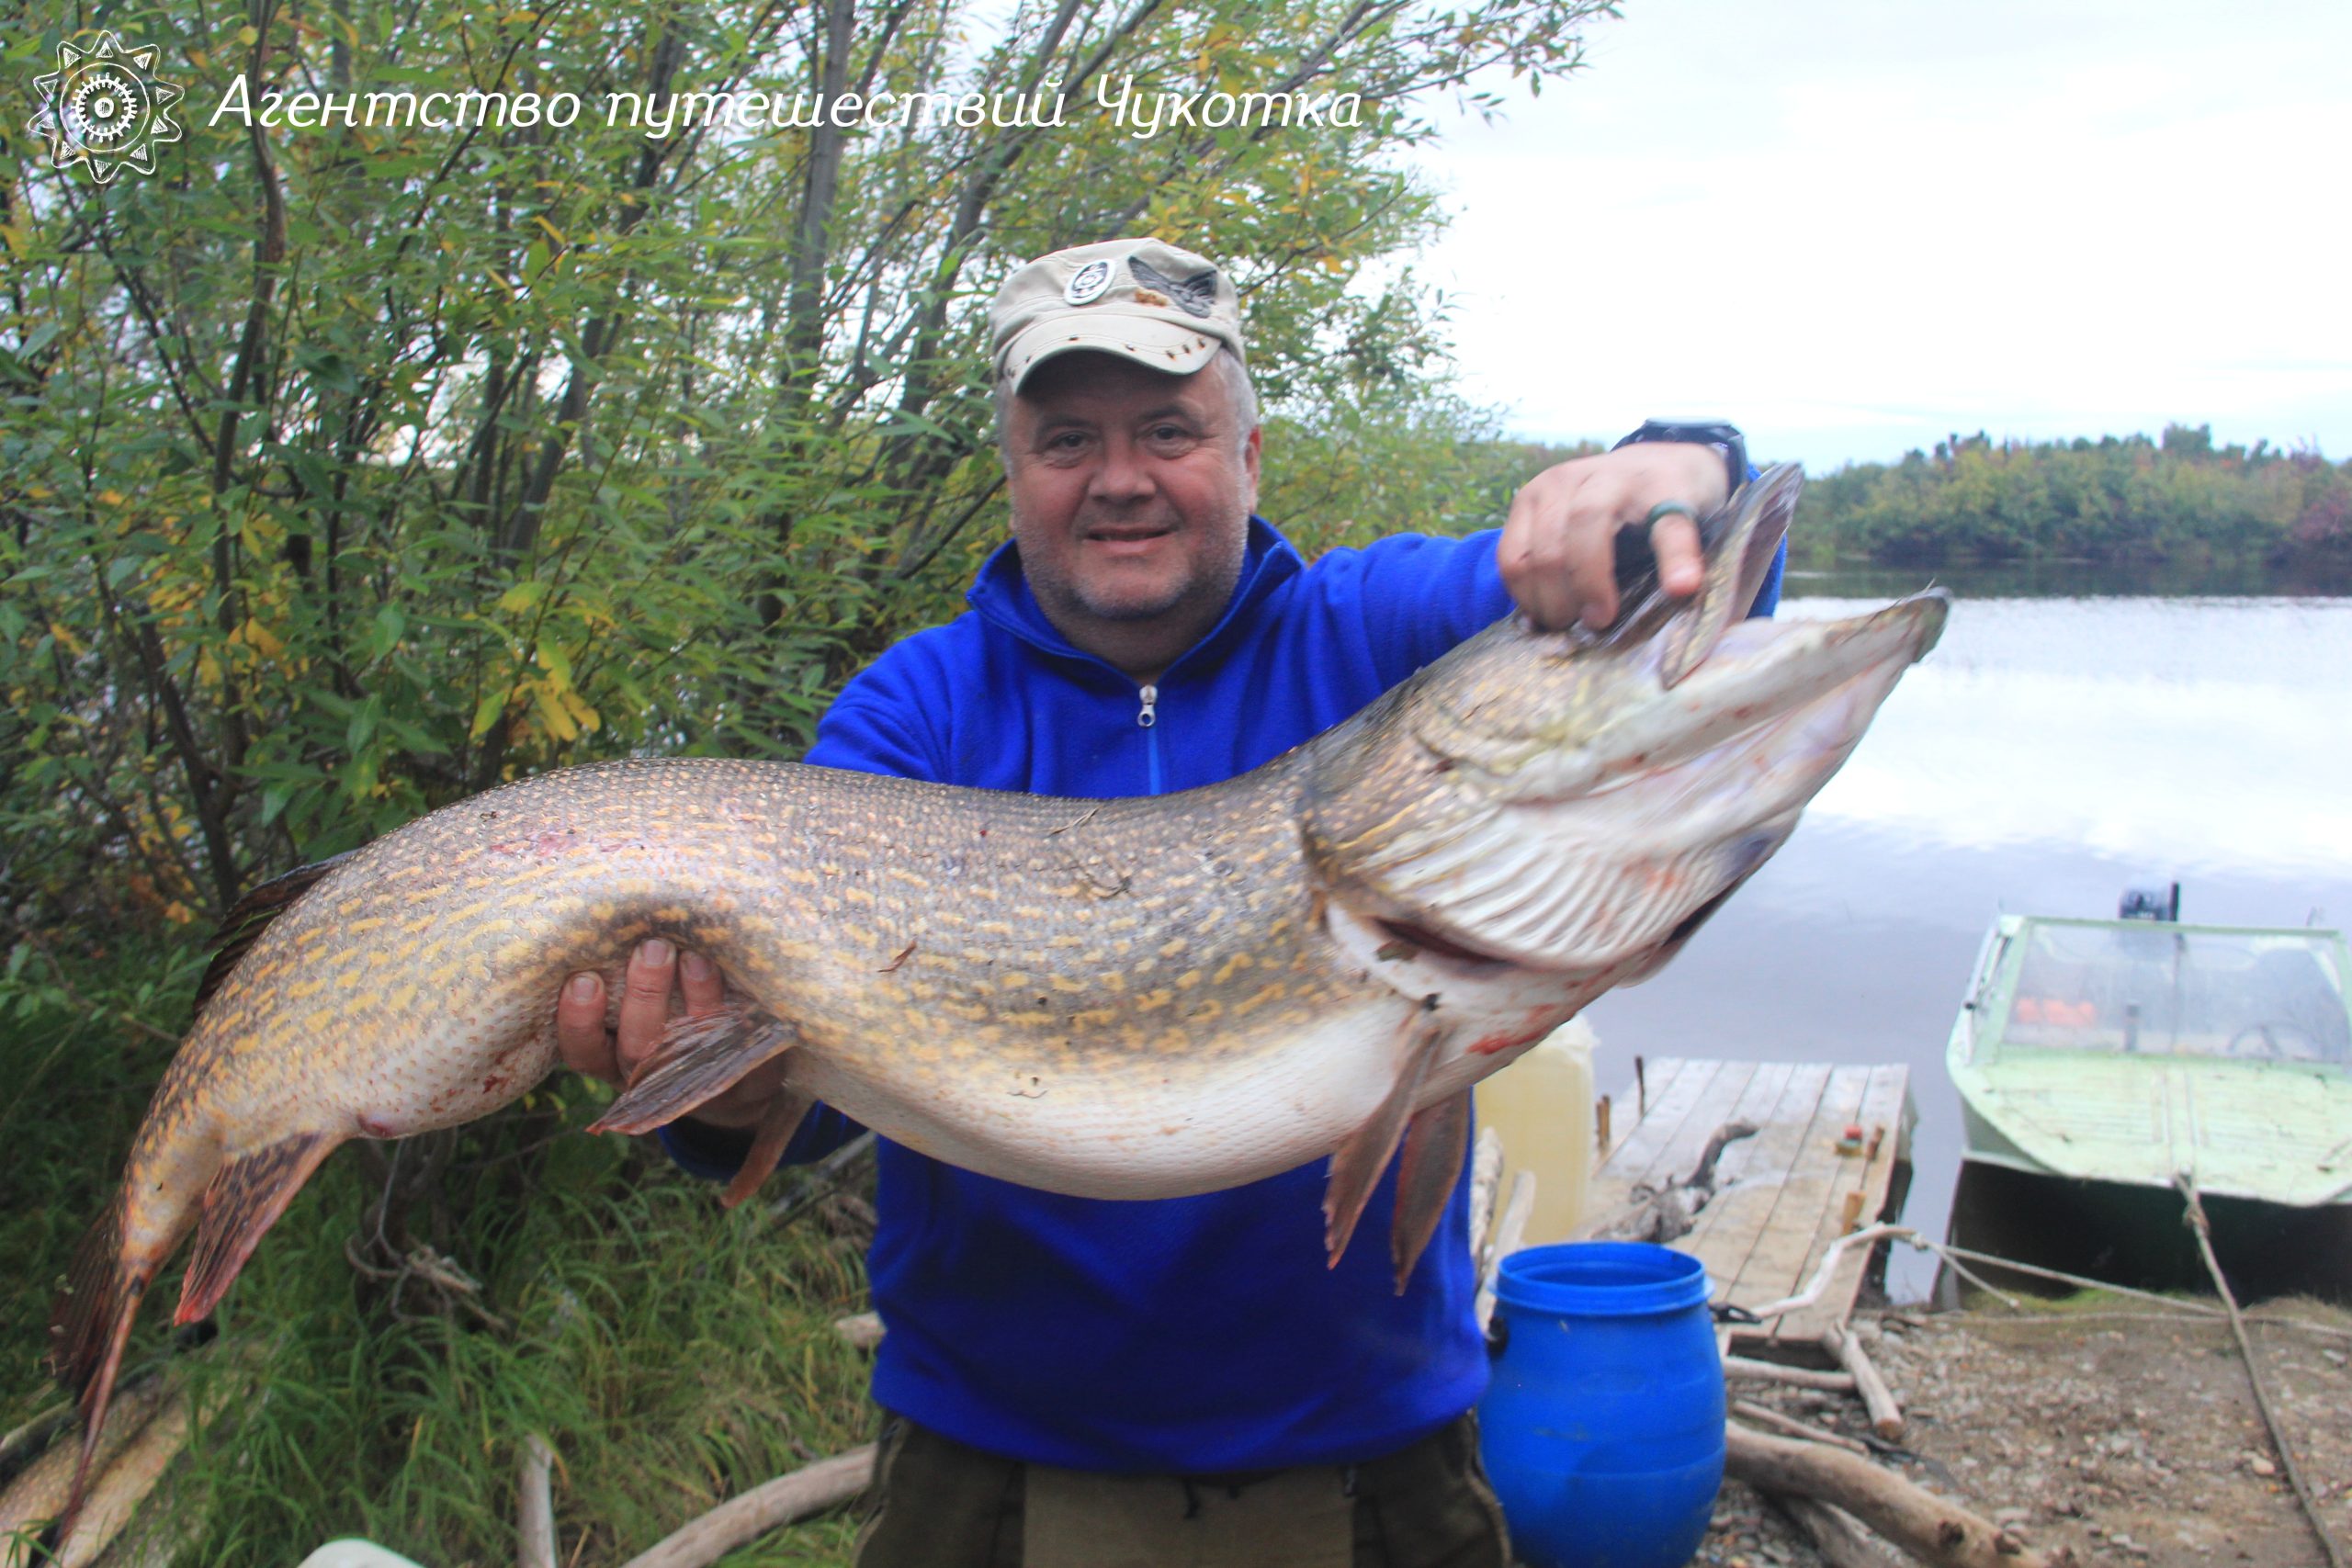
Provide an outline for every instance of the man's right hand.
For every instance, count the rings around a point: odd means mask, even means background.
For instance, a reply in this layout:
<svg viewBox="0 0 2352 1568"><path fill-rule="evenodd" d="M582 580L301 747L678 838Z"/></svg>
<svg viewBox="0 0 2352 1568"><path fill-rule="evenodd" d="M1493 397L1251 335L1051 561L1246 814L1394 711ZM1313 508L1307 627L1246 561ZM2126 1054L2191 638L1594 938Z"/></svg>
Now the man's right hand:
<svg viewBox="0 0 2352 1568"><path fill-rule="evenodd" d="M574 1071L625 1088L651 1056L674 1015L701 1017L719 1010L727 998L724 978L717 967L698 953L676 953L669 942L657 938L641 942L628 964L616 1016L612 1013L604 979L594 970L573 974L564 983L557 1003L557 1032L561 1061ZM763 1064L729 1090L695 1109L693 1119L725 1128L754 1125L784 1083L784 1063L778 1060Z"/></svg>

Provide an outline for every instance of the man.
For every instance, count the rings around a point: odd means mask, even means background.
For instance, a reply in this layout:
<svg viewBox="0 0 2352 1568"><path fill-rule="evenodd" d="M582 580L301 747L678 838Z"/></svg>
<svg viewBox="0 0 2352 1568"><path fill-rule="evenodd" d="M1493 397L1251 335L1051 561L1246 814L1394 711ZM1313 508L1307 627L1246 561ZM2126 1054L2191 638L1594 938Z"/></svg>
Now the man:
<svg viewBox="0 0 2352 1568"><path fill-rule="evenodd" d="M1189 789L1245 772L1339 720L1515 605L1542 627L1606 625L1616 612L1612 547L1621 526L1646 523L1668 591L1692 592L1702 571L1693 519L1723 502L1746 461L1729 427L1646 427L1612 453L1550 468L1519 492L1502 532L1454 541L1403 536L1306 565L1254 511L1262 447L1232 280L1204 258L1150 240L1122 240L1051 254L1012 274L992 305L994 369L1013 538L983 567L965 616L902 641L850 683L823 720L808 761L962 784L1095 797ZM859 1561L868 1568L1184 1562L1501 1566L1506 1547L1466 1414L1484 1386L1486 1357L1472 1323L1464 1193L1460 1192L1401 1296L1378 1247L1355 1247L1331 1269L1321 1251L1322 1163L1234 1190L1158 1203L1084 1201L1011 1186L884 1143L870 1276L887 1333L876 1362L874 1395L889 1413ZM650 942L632 960L614 1035L596 976L574 976L557 1009L566 1061L615 1082L652 1050L680 989L690 1012L717 1007L723 982L707 962ZM784 1068L765 1069L664 1134L680 1163L714 1178L731 1174ZM820 1109L787 1156L813 1158L855 1128ZM1393 1176L1366 1208L1362 1234L1385 1232Z"/></svg>

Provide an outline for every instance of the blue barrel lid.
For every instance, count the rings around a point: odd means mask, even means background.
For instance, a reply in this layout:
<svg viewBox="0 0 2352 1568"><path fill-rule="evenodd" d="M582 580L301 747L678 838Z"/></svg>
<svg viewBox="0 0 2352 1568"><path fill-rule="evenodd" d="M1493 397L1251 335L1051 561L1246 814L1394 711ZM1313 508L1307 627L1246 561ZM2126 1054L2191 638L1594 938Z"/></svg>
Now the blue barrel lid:
<svg viewBox="0 0 2352 1568"><path fill-rule="evenodd" d="M1602 1317L1666 1314L1706 1305L1713 1288L1699 1258L1648 1242L1582 1241L1529 1247L1507 1257L1501 1263L1497 1288L1497 1299L1518 1309L1568 1316Z"/></svg>

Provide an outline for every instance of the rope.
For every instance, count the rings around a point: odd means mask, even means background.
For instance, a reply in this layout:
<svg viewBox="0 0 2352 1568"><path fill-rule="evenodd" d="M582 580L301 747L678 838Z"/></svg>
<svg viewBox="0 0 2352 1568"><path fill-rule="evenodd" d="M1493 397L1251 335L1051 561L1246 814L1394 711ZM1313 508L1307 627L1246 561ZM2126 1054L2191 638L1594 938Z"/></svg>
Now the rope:
<svg viewBox="0 0 2352 1568"><path fill-rule="evenodd" d="M2187 1217L2236 1337L2258 1411L2293 1492L2333 1568L2346 1568L2345 1555L2323 1519L2322 1513L2271 1407L2252 1343L2232 1291L2212 1248L2209 1224L2193 1176L2183 1170L2175 1179L2187 1204Z"/></svg>

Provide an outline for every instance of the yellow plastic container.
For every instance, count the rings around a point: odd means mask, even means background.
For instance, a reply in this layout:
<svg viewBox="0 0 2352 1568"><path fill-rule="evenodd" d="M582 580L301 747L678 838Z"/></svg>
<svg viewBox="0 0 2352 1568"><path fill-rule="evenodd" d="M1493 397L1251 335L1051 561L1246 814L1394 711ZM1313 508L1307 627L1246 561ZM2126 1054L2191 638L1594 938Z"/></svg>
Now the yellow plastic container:
<svg viewBox="0 0 2352 1568"><path fill-rule="evenodd" d="M1596 1135L1592 1053L1597 1042L1590 1026L1581 1020L1571 1020L1509 1066L1480 1082L1474 1090L1477 1125L1496 1128L1503 1144L1505 1169L1496 1201L1498 1211L1510 1190L1514 1171L1532 1170L1536 1178L1534 1207L1522 1241L1531 1246L1566 1240L1584 1211Z"/></svg>

